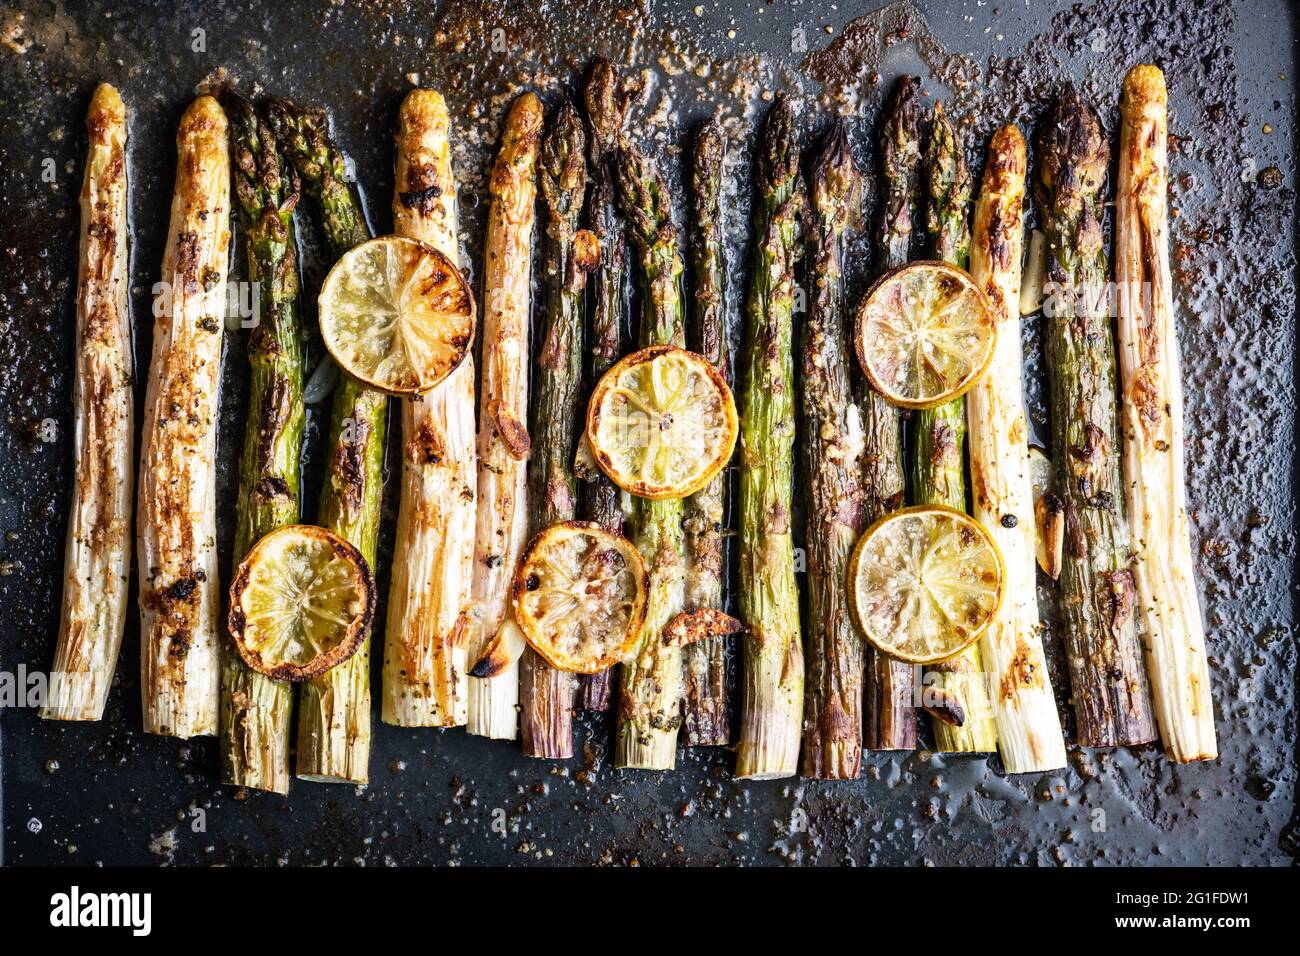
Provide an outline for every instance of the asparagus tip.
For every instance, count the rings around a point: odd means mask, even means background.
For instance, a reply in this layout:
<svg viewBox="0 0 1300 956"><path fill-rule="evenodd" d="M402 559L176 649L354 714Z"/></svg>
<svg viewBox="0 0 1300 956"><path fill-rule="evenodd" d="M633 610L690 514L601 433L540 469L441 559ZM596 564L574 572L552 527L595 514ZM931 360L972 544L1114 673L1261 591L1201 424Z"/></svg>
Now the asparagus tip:
<svg viewBox="0 0 1300 956"><path fill-rule="evenodd" d="M1104 180L1109 159L1109 148L1099 115L1091 104L1084 100L1072 85L1066 85L1040 127L1037 145L1037 186L1042 197L1056 191L1092 193L1100 189ZM1068 170L1068 175L1062 177L1062 170Z"/></svg>
<svg viewBox="0 0 1300 956"><path fill-rule="evenodd" d="M655 243L664 228L672 228L671 206L666 187L654 163L625 138L621 138L615 164L620 208L628 220L632 237L642 250Z"/></svg>
<svg viewBox="0 0 1300 956"><path fill-rule="evenodd" d="M697 165L712 168L721 163L724 157L726 141L726 135L721 125L716 117L711 117L699 125L696 136L696 147L695 154Z"/></svg>
<svg viewBox="0 0 1300 956"><path fill-rule="evenodd" d="M618 141L625 123L630 101L627 88L621 79L615 66L610 60L599 55L593 61L588 82L583 92L583 101L591 126L590 154L593 163L598 163L618 147Z"/></svg>
<svg viewBox="0 0 1300 956"><path fill-rule="evenodd" d="M220 102L228 117L234 169L233 183L237 199L250 222L257 223L268 210L280 216L288 216L297 205L300 194L300 180L292 164L286 162L272 128L261 117L251 99L231 86L220 93Z"/></svg>
<svg viewBox="0 0 1300 956"><path fill-rule="evenodd" d="M845 122L842 117L836 117L812 169L812 196L814 209L824 221L838 223L841 228L855 220L861 204L862 178L853 157Z"/></svg>
<svg viewBox="0 0 1300 956"><path fill-rule="evenodd" d="M1026 146L1023 135L1015 124L1008 124L996 130L990 142L988 158L984 172L982 191L986 192L1003 193L1010 191L1011 182L1023 180L1026 170Z"/></svg>
<svg viewBox="0 0 1300 956"><path fill-rule="evenodd" d="M779 95L768 114L760 141L755 164L757 180L761 189L777 191L787 186L792 187L798 175L800 157L797 139L795 115L791 101L785 95Z"/></svg>

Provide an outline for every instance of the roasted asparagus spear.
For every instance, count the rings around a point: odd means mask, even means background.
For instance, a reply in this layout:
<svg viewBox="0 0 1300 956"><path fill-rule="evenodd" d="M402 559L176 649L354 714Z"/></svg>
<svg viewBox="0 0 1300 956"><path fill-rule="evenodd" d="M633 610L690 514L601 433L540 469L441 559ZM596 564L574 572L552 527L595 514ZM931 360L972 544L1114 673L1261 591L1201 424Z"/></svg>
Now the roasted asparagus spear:
<svg viewBox="0 0 1300 956"><path fill-rule="evenodd" d="M383 463L387 424L388 397L344 374L334 397L326 474L317 521L358 548L372 569L377 569L377 547L383 489ZM367 783L371 734L369 674L370 642L367 634L356 654L343 664L304 684L300 693L296 772L300 778L320 782ZM331 256L334 260L370 237L356 189L347 179L345 155L329 136L325 114L276 100L268 104L268 117L282 148L300 175L303 190L316 202Z"/></svg>
<svg viewBox="0 0 1300 956"><path fill-rule="evenodd" d="M251 101L232 90L223 97L230 120L235 192L246 251L248 280L258 285L259 315L249 334L250 393L241 461L234 550L237 564L263 535L300 520L300 465L305 416L303 397L303 352L299 285L292 214L299 200L299 178L283 156L269 126L259 117ZM283 794L288 792L290 723L294 696L292 684L270 678L249 668L237 653L227 652L223 661L221 711L221 750L224 782Z"/></svg>
<svg viewBox="0 0 1300 956"><path fill-rule="evenodd" d="M765 779L794 775L798 768L804 692L804 673L791 523L794 425L793 331L794 271L803 196L793 114L789 102L781 97L770 111L757 145L754 220L756 254L748 312L749 324L741 404L739 612L746 628L741 725L737 753L736 778Z"/></svg>
<svg viewBox="0 0 1300 956"><path fill-rule="evenodd" d="M402 402L402 487L385 635L382 712L383 721L400 726L460 726L467 721L468 699L464 612L470 600L477 477L474 417L475 379L472 353L445 381L426 395ZM416 89L407 94L399 113L395 191L392 205L395 233L427 242L460 264L457 192L450 159L450 117L443 97L437 91Z"/></svg>
<svg viewBox="0 0 1300 956"><path fill-rule="evenodd" d="M880 225L876 243L877 270L883 272L900 267L908 261L917 202L920 155L919 106L914 78L903 76L886 108L880 134L882 168ZM889 658L866 647L865 743L868 749L910 750L916 747L916 718L913 703L915 680L912 666ZM865 386L862 405L864 415L867 524L903 505L905 489L900 412L873 389Z"/></svg>
<svg viewBox="0 0 1300 956"><path fill-rule="evenodd" d="M803 401L807 484L806 538L808 561L807 684L802 775L822 779L852 779L859 774L862 748L862 713L865 641L853 621L847 589L848 558L865 526L862 413L852 391L843 271L845 235L859 226L862 204L862 177L855 164L843 120L836 120L812 169L810 246L812 295L802 350Z"/></svg>
<svg viewBox="0 0 1300 956"><path fill-rule="evenodd" d="M722 180L727 136L717 120L709 120L697 132L690 179L694 230L690 247L695 286L691 347L713 363L725 377L730 378L725 304L726 254L723 235ZM725 469L708 486L685 501L686 558L685 608L711 608L722 610L726 488L729 475ZM709 636L685 648L684 743L689 746L724 746L730 743L727 685L728 640L722 636Z"/></svg>
<svg viewBox="0 0 1300 956"><path fill-rule="evenodd" d="M566 100L558 111L543 142L540 155L540 182L548 219L543 243L545 312L537 369L533 415L534 454L530 463L530 505L533 513L532 532L536 533L557 522L573 520L577 512L577 490L574 472L577 424L582 418L581 397L586 273L598 257L593 233L578 230L587 180L585 131L576 109ZM566 760L573 755L572 714L576 684L572 675L550 666L530 648L524 652L520 672L521 740L526 756Z"/></svg>
<svg viewBox="0 0 1300 956"><path fill-rule="evenodd" d="M220 600L216 550L215 489L217 412L230 240L230 167L226 117L215 98L200 95L186 110L177 133L178 160L170 223L155 313L152 360L145 402L137 512L140 585L143 722L145 731L184 738L217 734L221 649L218 625Z"/></svg>
<svg viewBox="0 0 1300 956"><path fill-rule="evenodd" d="M682 649L663 640L663 629L684 605L684 543L681 499L636 499L633 517L635 540L650 570L646 612L642 632L629 658L622 664L615 765L620 768L669 769L674 767L683 688ZM645 305L641 333L641 345L684 345L683 262L666 184L654 164L628 143L618 153L619 201L640 259Z"/></svg>
<svg viewBox="0 0 1300 956"><path fill-rule="evenodd" d="M585 221L600 247L600 263L591 276L592 313L589 382L593 385L621 358L625 347L624 332L629 313L626 236L616 200L615 154L627 114L628 98L613 63L600 56L594 62L583 96L589 127L588 146L591 170ZM582 473L581 505L584 516L621 535L626 519L621 491L597 468L588 466ZM577 705L582 709L600 711L609 710L613 668L595 674L579 676Z"/></svg>
<svg viewBox="0 0 1300 956"><path fill-rule="evenodd" d="M974 514L996 539L1005 560L1005 594L999 614L980 638L980 654L986 670L998 747L1008 773L1039 772L1065 766L1065 748L1041 642L1034 567L1035 527L1027 440L1028 428L1021 393L1022 369L1019 311L1026 160L1024 140L1018 128L1008 124L993 135L974 214L971 276L988 296L998 316L998 339L990 367L967 394L971 480Z"/></svg>
<svg viewBox="0 0 1300 956"><path fill-rule="evenodd" d="M478 510L472 589L476 619L469 694L468 733L512 740L516 734L516 705L518 701L518 658L526 644L508 609L508 591L528 533L526 465L531 443L527 427L531 260L537 180L537 157L543 122L541 101L531 92L516 98L506 119L502 143L490 180L491 201L485 254L483 348L478 445Z"/></svg>
<svg viewBox="0 0 1300 956"><path fill-rule="evenodd" d="M75 479L66 541L64 582L59 634L42 718L59 720L98 720L102 717L123 634L131 553L130 502L133 480L133 351L128 299L129 279L126 160L127 115L118 91L108 84L97 86L86 117L89 146L81 196L81 238L77 312L73 454Z"/></svg>
<svg viewBox="0 0 1300 956"><path fill-rule="evenodd" d="M924 162L928 187L926 224L931 257L965 269L969 262L971 239L967 216L973 187L963 149L940 104L936 102ZM978 644L926 671L924 699L931 715L938 750L946 752L989 752L996 748L996 735ZM915 504L941 504L966 511L966 495L963 454L966 434L965 398L961 397L936 408L920 410L915 418L913 487Z"/></svg>
<svg viewBox="0 0 1300 956"><path fill-rule="evenodd" d="M1038 141L1036 191L1047 241L1047 280L1053 290L1046 311L1046 352L1049 369L1053 443L1054 490L1065 504L1065 545L1060 580L1062 621L1071 676L1078 740L1085 747L1107 747L1145 743L1155 736L1148 685L1140 654L1135 618L1135 586L1130 557L1117 443L1114 349L1105 294L1106 264L1101 226L1103 191L1109 150L1099 116L1072 88L1062 92L1042 127Z"/></svg>
<svg viewBox="0 0 1300 956"><path fill-rule="evenodd" d="M1195 580L1186 505L1182 393L1168 251L1167 95L1163 73L1152 65L1138 65L1129 70L1123 85L1115 235L1119 317L1119 353L1123 387L1122 425L1125 486L1133 536L1137 592L1157 721L1166 753L1178 763L1215 758L1217 749L1204 635Z"/></svg>

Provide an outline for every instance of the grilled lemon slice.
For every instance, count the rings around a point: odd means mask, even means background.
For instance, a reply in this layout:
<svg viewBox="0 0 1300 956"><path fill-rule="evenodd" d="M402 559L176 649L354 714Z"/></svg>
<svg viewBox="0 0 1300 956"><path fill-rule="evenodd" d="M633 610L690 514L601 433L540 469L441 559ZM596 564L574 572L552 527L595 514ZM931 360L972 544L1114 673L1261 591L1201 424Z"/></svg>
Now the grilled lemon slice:
<svg viewBox="0 0 1300 956"><path fill-rule="evenodd" d="M910 263L883 276L865 296L856 314L855 343L858 358L873 386L890 402L908 408L925 408L942 404L964 394L987 369L994 353L997 322L990 302L966 272L946 263L925 261Z"/></svg>
<svg viewBox="0 0 1300 956"><path fill-rule="evenodd" d="M390 236L363 242L341 257L327 276L319 297L319 322L324 343L339 366L359 381L389 394L408 395L426 392L440 383L458 366L471 346L475 329L474 299L465 277L446 256L431 246L409 238Z"/></svg>
<svg viewBox="0 0 1300 956"><path fill-rule="evenodd" d="M596 463L616 485L640 497L658 499L687 497L703 487L730 461L738 433L738 418L731 390L719 372L704 357L680 348L657 345L626 356L601 378L590 399L587 420L587 437Z"/></svg>
<svg viewBox="0 0 1300 956"><path fill-rule="evenodd" d="M620 662L636 639L644 617L646 598L646 569L640 554L631 543L591 522L562 522L540 531L530 542L522 558L513 583L512 594L516 621L529 644L552 666L569 672L594 673Z"/></svg>
<svg viewBox="0 0 1300 956"><path fill-rule="evenodd" d="M996 615L1002 601L1005 576L1002 556L993 538L976 519L945 506L919 506L900 510L877 521L860 539L851 557L848 582L854 613L865 636L880 651L899 660L920 664L936 663L956 655L974 643Z"/></svg>
<svg viewBox="0 0 1300 956"><path fill-rule="evenodd" d="M269 533L255 544L237 570L230 588L229 629L240 655L250 668L278 680L301 681L316 677L350 658L367 634L375 609L375 584L366 560L356 548L328 530L308 525L291 525Z"/></svg>

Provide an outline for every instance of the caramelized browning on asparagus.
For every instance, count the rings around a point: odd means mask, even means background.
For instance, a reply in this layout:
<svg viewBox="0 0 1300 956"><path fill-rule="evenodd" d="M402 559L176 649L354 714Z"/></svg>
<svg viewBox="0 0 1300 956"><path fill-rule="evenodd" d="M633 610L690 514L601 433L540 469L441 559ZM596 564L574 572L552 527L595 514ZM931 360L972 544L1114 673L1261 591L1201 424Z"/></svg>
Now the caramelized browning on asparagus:
<svg viewBox="0 0 1300 956"><path fill-rule="evenodd" d="M74 485L67 536L60 630L42 718L61 720L97 720L102 717L121 642L125 619L131 548L130 502L133 480L133 353L128 299L129 279L126 159L127 117L122 99L114 87L101 83L94 92L86 119L89 146L81 196L81 241L77 303L76 360L74 394Z"/></svg>
<svg viewBox="0 0 1300 956"><path fill-rule="evenodd" d="M741 722L736 771L737 778L768 779L793 775L797 771L804 699L804 674L792 532L793 444L795 439L793 353L794 265L804 198L799 173L799 153L790 103L782 97L772 108L757 146L754 226L756 250L741 404L740 501L740 614L746 628Z"/></svg>
<svg viewBox="0 0 1300 956"><path fill-rule="evenodd" d="M477 477L474 421L475 363L471 352L442 384L422 396L401 401L402 435L402 486L385 636L382 715L384 722L402 726L458 726L466 723L468 712L468 669L464 612L470 600ZM444 98L436 91L417 89L407 95L399 113L395 191L392 204L395 233L429 243L454 263L461 264L456 185L451 164L451 121Z"/></svg>
<svg viewBox="0 0 1300 956"><path fill-rule="evenodd" d="M305 419L300 298L292 217L299 198L299 180L292 166L285 162L273 133L246 98L230 90L224 96L230 119L235 175L235 189L246 248L248 277L259 289L259 317L248 338L250 392L236 512L235 556L237 565L259 539L277 529L300 520L300 460ZM289 784L289 747L293 686L254 671L233 650L225 655L222 677L221 742L223 772L227 783L285 794Z"/></svg>
<svg viewBox="0 0 1300 956"><path fill-rule="evenodd" d="M584 291L586 275L598 256L592 233L577 231L586 187L585 133L578 112L566 101L555 116L540 151L540 180L547 217L544 247L545 314L538 358L533 420L534 449L530 467L530 505L533 513L532 532L536 533L557 522L573 520L577 512L577 488L573 470L578 422L584 417L580 408L584 330ZM550 666L530 648L524 652L520 674L521 736L525 755L563 760L573 755L572 714L576 684L573 675Z"/></svg>
<svg viewBox="0 0 1300 956"><path fill-rule="evenodd" d="M858 226L862 204L862 178L854 162L843 121L837 120L812 170L810 249L813 294L802 349L803 402L807 476L806 538L808 558L807 684L802 775L821 779L852 779L859 774L862 748L862 715L865 641L852 619L847 584L849 556L865 526L862 414L852 392L843 269L845 234Z"/></svg>
<svg viewBox="0 0 1300 956"><path fill-rule="evenodd" d="M1047 241L1047 279L1055 290L1047 309L1046 346L1051 390L1054 490L1065 504L1065 544L1060 580L1060 610L1071 674L1078 740L1085 747L1108 747L1146 743L1155 736L1147 679L1140 654L1135 617L1136 588L1131 564L1117 441L1114 348L1105 294L1106 264L1101 224L1104 180L1110 151L1098 115L1073 89L1064 91L1047 118L1038 139L1036 187Z"/></svg>
<svg viewBox="0 0 1300 956"><path fill-rule="evenodd" d="M526 646L508 607L509 588L528 533L526 467L531 441L527 427L531 263L537 180L537 157L543 123L542 104L535 94L526 93L516 99L507 116L503 138L490 181L492 199L485 251L482 368L478 445L478 504L472 591L475 617L467 729L471 734L508 739L516 737L516 707L518 700L518 657Z"/></svg>
<svg viewBox="0 0 1300 956"><path fill-rule="evenodd" d="M927 184L926 223L931 257L965 269L968 265L971 241L968 218L972 184L963 149L940 104L936 103L924 161ZM996 747L996 735L978 643L950 659L926 670L924 695L933 695L939 705L930 710L937 748L945 752L990 752ZM966 511L964 452L966 433L966 398L960 397L935 408L918 411L915 422L913 495L915 504L941 504Z"/></svg>
<svg viewBox="0 0 1300 956"><path fill-rule="evenodd" d="M1041 642L1034 567L1035 529L1028 445L1028 427L1021 394L1022 368L1019 312L1026 161L1024 138L1013 124L997 130L991 142L973 222L972 277L989 298L998 318L998 339L990 368L967 394L973 512L999 544L1005 564L1005 594L1000 612L980 638L980 654L986 670L998 747L1004 767L1010 773L1047 771L1065 766L1064 744Z"/></svg>
<svg viewBox="0 0 1300 956"><path fill-rule="evenodd" d="M881 273L905 265L909 258L918 193L920 157L919 108L915 79L904 75L886 109L880 137L882 169L880 226L876 239L877 270ZM915 680L912 666L889 658L868 646L865 712L865 738L867 749L910 750L916 747L916 718L913 703ZM873 389L865 386L863 399L867 520L868 524L903 505L905 489L900 412Z"/></svg>
<svg viewBox="0 0 1300 956"><path fill-rule="evenodd" d="M682 649L663 640L664 627L684 608L684 545L681 499L636 499L633 517L636 543L650 569L646 612L641 635L621 670L618 727L615 755L615 767L664 770L674 767L680 721L683 690ZM667 187L653 163L626 143L617 156L620 204L640 258L645 304L641 334L641 345L684 345L683 265Z"/></svg>
<svg viewBox="0 0 1300 956"><path fill-rule="evenodd" d="M1143 636L1158 725L1167 756L1180 763L1214 758L1218 755L1204 637L1195 578L1186 505L1182 390L1168 251L1167 95L1163 74L1155 66L1139 65L1129 71L1123 86L1115 236L1119 315L1119 352L1123 383L1122 420L1125 486L1136 551L1135 572Z"/></svg>
<svg viewBox="0 0 1300 956"><path fill-rule="evenodd" d="M691 172L691 191L694 231L691 244L691 258L695 279L691 346L729 378L725 300L726 254L723 232L722 186L726 141L721 125L714 119L702 125L696 139ZM725 502L728 473L725 469L702 490L689 498L685 505L686 559L685 605L689 609L723 609L724 536L726 519ZM684 648L685 684L683 743L689 746L726 746L730 741L727 684L728 638L712 635Z"/></svg>
<svg viewBox="0 0 1300 956"><path fill-rule="evenodd" d="M137 506L141 625L141 680L145 732L184 737L217 734L221 650L217 624L220 603L216 548L215 486L217 417L230 233L230 164L226 117L216 99L202 95L184 112L177 134L177 171L146 393Z"/></svg>
<svg viewBox="0 0 1300 956"><path fill-rule="evenodd" d="M344 375L333 401L326 474L317 521L359 549L373 571L377 569L377 549L383 489L383 463L387 424L388 397ZM370 643L368 634L349 661L303 684L299 707L297 773L300 778L321 782L367 783L371 734L369 673ZM304 192L311 196L318 208L331 257L336 259L370 237L356 189L346 178L346 158L329 136L325 114L281 101L268 103L268 117L282 147L300 175Z"/></svg>
<svg viewBox="0 0 1300 956"><path fill-rule="evenodd" d="M614 166L616 150L626 119L629 98L612 62L600 56L594 62L582 97L588 120L588 148L591 171L584 221L599 245L600 261L590 276L592 308L588 384L593 385L622 357L625 349L625 332L630 310L626 235L616 201L616 175ZM623 534L626 517L622 493L598 467L580 468L582 515L614 533ZM579 675L577 706L584 710L602 711L609 710L614 667L593 675Z"/></svg>

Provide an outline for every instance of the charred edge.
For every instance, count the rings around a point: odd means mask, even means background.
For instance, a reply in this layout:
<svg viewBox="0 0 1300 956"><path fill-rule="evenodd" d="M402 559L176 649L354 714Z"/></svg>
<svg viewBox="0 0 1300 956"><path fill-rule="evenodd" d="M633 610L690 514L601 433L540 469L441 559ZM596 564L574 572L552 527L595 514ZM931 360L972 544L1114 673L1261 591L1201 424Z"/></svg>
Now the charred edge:
<svg viewBox="0 0 1300 956"><path fill-rule="evenodd" d="M627 89L613 63L604 57L597 57L593 60L588 81L583 92L583 101L591 131L590 144L590 156L593 164L598 164L616 148L625 122L630 100Z"/></svg>
<svg viewBox="0 0 1300 956"><path fill-rule="evenodd" d="M508 112L502 147L496 161L490 183L492 194L497 197L514 179L510 169L519 163L532 163L542 139L544 130L542 105L535 93L525 92L516 99Z"/></svg>
<svg viewBox="0 0 1300 956"><path fill-rule="evenodd" d="M446 457L446 448L439 430L427 416L421 419L407 447L408 460L417 465L441 465Z"/></svg>
<svg viewBox="0 0 1300 956"><path fill-rule="evenodd" d="M431 215L436 209L442 194L442 188L435 184L419 189L399 192L399 200L404 207L414 210L424 215Z"/></svg>
<svg viewBox="0 0 1300 956"><path fill-rule="evenodd" d="M959 728L965 725L966 715L958 696L945 689L935 688L928 688L926 693L931 700L923 709L933 717L948 725Z"/></svg>
<svg viewBox="0 0 1300 956"><path fill-rule="evenodd" d="M824 232L831 233L847 228L856 214L861 196L861 178L854 162L847 134L847 124L837 116L812 169L812 205Z"/></svg>
<svg viewBox="0 0 1300 956"><path fill-rule="evenodd" d="M756 176L761 188L774 189L777 185L791 180L798 175L799 153L796 142L794 110L791 101L783 94L778 96L767 116L756 161ZM781 212L772 218L780 218Z"/></svg>
<svg viewBox="0 0 1300 956"><path fill-rule="evenodd" d="M1017 126L1010 124L998 129L991 140L981 190L986 193L1006 194L1017 191L1025 176L1027 168L1024 138Z"/></svg>
<svg viewBox="0 0 1300 956"><path fill-rule="evenodd" d="M197 232L181 232L176 235L176 258L175 269L184 290L189 293L197 292L200 287L200 259L201 245Z"/></svg>
<svg viewBox="0 0 1300 956"><path fill-rule="evenodd" d="M881 220L878 239L880 269L895 268L907 261L909 244L913 228L913 208L916 198L919 169L919 124L920 108L915 77L903 76L899 80L886 112L880 135L881 166L886 192L881 207Z"/></svg>
<svg viewBox="0 0 1300 956"><path fill-rule="evenodd" d="M1103 184L1109 159L1109 147L1100 118L1093 106L1081 98L1073 86L1066 86L1040 128L1037 145L1037 186L1039 202L1050 208L1067 209L1099 190Z"/></svg>
<svg viewBox="0 0 1300 956"><path fill-rule="evenodd" d="M672 618L664 629L662 640L665 645L683 647L695 643L706 638L726 636L742 632L745 628L741 621L718 610L709 608L701 608L693 611L680 613Z"/></svg>
<svg viewBox="0 0 1300 956"><path fill-rule="evenodd" d="M366 472L365 451L370 428L360 416L352 415L354 436L350 442L340 437L336 444L333 473L340 499L345 509L353 514L363 506L365 496Z"/></svg>
<svg viewBox="0 0 1300 956"><path fill-rule="evenodd" d="M490 679L505 671L509 663L507 657L499 652L499 646L494 646L490 652L473 665L469 672L469 676L480 679Z"/></svg>
<svg viewBox="0 0 1300 956"><path fill-rule="evenodd" d="M1019 210L1011 211L1007 210L1002 202L994 200L992 205L986 233L980 237L990 269L996 272L1006 272L1013 268L1011 234L1021 226L1021 214Z"/></svg>
<svg viewBox="0 0 1300 956"><path fill-rule="evenodd" d="M531 438L526 427L501 400L497 399L489 404L489 415L508 453L517 461L522 461L527 458L531 448Z"/></svg>

